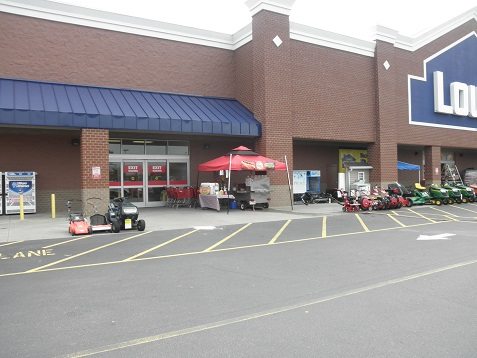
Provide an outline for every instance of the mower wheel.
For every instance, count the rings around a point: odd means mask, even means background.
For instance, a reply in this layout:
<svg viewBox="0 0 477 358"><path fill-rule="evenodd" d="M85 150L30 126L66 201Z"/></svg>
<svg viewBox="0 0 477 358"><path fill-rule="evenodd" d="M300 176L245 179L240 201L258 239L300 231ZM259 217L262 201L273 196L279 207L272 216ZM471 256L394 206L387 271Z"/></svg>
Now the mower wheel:
<svg viewBox="0 0 477 358"><path fill-rule="evenodd" d="M462 198L462 203L468 203L468 199L466 198Z"/></svg>
<svg viewBox="0 0 477 358"><path fill-rule="evenodd" d="M413 204L412 200L408 199L407 201L407 205L405 206L409 207L412 207L413 205Z"/></svg>
<svg viewBox="0 0 477 358"><path fill-rule="evenodd" d="M117 220L112 220L111 225L111 231L114 233L119 233L121 229L121 225L119 221Z"/></svg>
<svg viewBox="0 0 477 358"><path fill-rule="evenodd" d="M137 230L140 231L144 231L146 226L145 221L143 220L138 220L137 225Z"/></svg>
<svg viewBox="0 0 477 358"><path fill-rule="evenodd" d="M442 202L439 200L435 200L434 204L435 202L435 205L440 206L442 205Z"/></svg>
<svg viewBox="0 0 477 358"><path fill-rule="evenodd" d="M92 235L93 231L92 232L92 228L90 225L88 228L88 234L91 235Z"/></svg>
<svg viewBox="0 0 477 358"><path fill-rule="evenodd" d="M241 202L239 206L240 210L245 210L246 209L246 205L245 202Z"/></svg>

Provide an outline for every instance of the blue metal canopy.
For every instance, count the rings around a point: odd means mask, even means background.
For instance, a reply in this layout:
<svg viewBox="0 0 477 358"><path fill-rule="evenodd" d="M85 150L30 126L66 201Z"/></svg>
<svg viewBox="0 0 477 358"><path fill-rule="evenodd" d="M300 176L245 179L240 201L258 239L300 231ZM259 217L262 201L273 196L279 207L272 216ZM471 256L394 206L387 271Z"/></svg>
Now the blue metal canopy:
<svg viewBox="0 0 477 358"><path fill-rule="evenodd" d="M420 166L400 161L399 162L398 160L397 165L398 170L407 170L416 171L420 170Z"/></svg>
<svg viewBox="0 0 477 358"><path fill-rule="evenodd" d="M261 124L256 120L251 112L237 100L224 98L195 96L122 89L96 87L9 79L0 79L0 124L17 125L108 129L113 130L134 130L175 133L259 137L261 133Z"/></svg>

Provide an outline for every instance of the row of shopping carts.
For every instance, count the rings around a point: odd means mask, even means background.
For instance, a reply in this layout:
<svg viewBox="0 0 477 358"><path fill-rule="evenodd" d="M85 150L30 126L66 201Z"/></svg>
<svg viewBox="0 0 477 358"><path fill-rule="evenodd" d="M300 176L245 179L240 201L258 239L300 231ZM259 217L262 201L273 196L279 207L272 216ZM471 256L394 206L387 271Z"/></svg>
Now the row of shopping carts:
<svg viewBox="0 0 477 358"><path fill-rule="evenodd" d="M167 195L167 206L172 208L185 207L195 207L199 206L199 188L195 187L169 187L166 189Z"/></svg>

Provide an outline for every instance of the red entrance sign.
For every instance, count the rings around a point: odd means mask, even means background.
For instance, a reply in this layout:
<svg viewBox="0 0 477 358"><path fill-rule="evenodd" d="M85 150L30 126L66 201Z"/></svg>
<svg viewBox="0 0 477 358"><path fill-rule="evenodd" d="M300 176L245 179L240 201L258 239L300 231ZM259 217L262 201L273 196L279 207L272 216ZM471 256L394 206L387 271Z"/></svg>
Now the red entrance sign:
<svg viewBox="0 0 477 358"><path fill-rule="evenodd" d="M162 165L155 164L151 165L148 165L148 184L151 185L167 185L167 179L166 175L167 169L166 165Z"/></svg>

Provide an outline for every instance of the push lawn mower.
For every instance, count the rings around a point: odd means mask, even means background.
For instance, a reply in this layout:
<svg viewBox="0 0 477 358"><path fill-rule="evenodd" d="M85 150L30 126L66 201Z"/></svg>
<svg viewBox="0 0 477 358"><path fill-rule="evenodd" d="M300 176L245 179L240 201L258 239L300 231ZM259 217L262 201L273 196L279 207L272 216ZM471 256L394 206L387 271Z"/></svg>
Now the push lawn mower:
<svg viewBox="0 0 477 358"><path fill-rule="evenodd" d="M120 231L120 224L117 219L112 220L108 220L106 216L98 213L97 208L95 204L96 201L101 201L101 198L87 198L87 204L91 205L93 209L94 214L90 216L89 221L88 233L91 234L94 232L107 231L117 233Z"/></svg>
<svg viewBox="0 0 477 358"><path fill-rule="evenodd" d="M146 225L144 220L138 220L139 212L138 208L133 204L126 198L122 197L111 200L106 218L110 223L117 222L121 229L136 229L139 231L144 231Z"/></svg>
<svg viewBox="0 0 477 358"><path fill-rule="evenodd" d="M82 204L81 200L69 199L66 204L68 210L69 232L72 236L77 235L87 234L89 233L88 229L89 225L83 214L80 209L82 209Z"/></svg>

